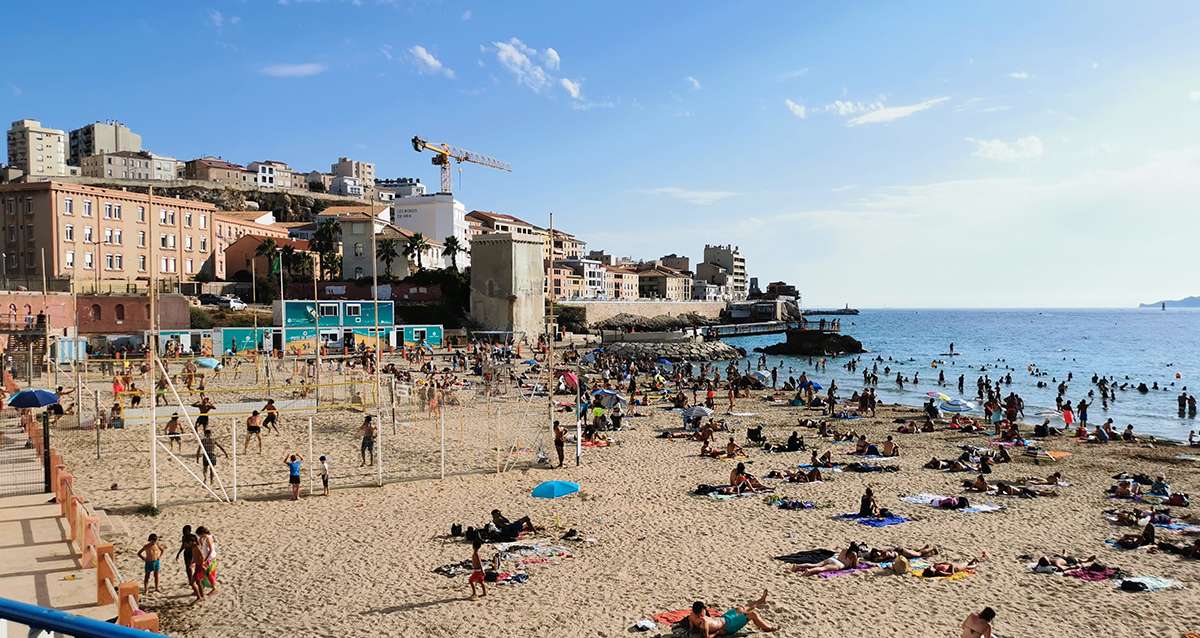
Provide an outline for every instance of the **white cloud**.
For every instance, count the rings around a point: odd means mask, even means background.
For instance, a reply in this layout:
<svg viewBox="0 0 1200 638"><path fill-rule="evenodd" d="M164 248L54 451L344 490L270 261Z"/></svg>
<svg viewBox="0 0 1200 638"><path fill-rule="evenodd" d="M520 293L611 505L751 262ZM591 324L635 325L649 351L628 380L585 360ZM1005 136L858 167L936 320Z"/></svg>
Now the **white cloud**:
<svg viewBox="0 0 1200 638"><path fill-rule="evenodd" d="M985 139L965 138L966 141L976 145L973 155L980 158L998 161L1013 161L1037 158L1043 155L1044 149L1042 141L1036 136L1030 136L1020 137L1011 142L998 139Z"/></svg>
<svg viewBox="0 0 1200 638"><path fill-rule="evenodd" d="M575 81L565 78L560 78L560 84L562 87L573 99L577 100L581 99L581 87L579 81Z"/></svg>
<svg viewBox="0 0 1200 638"><path fill-rule="evenodd" d="M9 83L8 85L14 96L19 96L23 95L23 89L15 84Z"/></svg>
<svg viewBox="0 0 1200 638"><path fill-rule="evenodd" d="M1192 102L1200 102L1200 90L1193 90L1188 93L1188 99Z"/></svg>
<svg viewBox="0 0 1200 638"><path fill-rule="evenodd" d="M493 42L496 52L496 56L501 65L514 75L518 83L523 85L536 92L540 92L548 86L551 80L546 71L529 57L537 52L523 43L520 39L514 37L506 42Z"/></svg>
<svg viewBox="0 0 1200 638"><path fill-rule="evenodd" d="M684 79L691 87L694 90L698 90L701 88L701 84L698 79L692 76L688 76Z"/></svg>
<svg viewBox="0 0 1200 638"><path fill-rule="evenodd" d="M241 20L240 16L231 16L229 19L229 23L232 25L236 25L240 24Z"/></svg>
<svg viewBox="0 0 1200 638"><path fill-rule="evenodd" d="M392 52L393 48L392 45L386 44L380 46L379 51L388 61L392 61L394 57Z"/></svg>
<svg viewBox="0 0 1200 638"><path fill-rule="evenodd" d="M408 50L418 71L424 74L442 75L451 79L455 78L455 73L451 68L447 67L425 48L420 45L414 45Z"/></svg>
<svg viewBox="0 0 1200 638"><path fill-rule="evenodd" d="M472 10L468 9L463 12L461 17L462 21L467 21L471 20L473 15Z"/></svg>
<svg viewBox="0 0 1200 638"><path fill-rule="evenodd" d="M1024 71L1015 71L1007 74L1007 77L1018 80L1025 80L1031 78L1030 74Z"/></svg>
<svg viewBox="0 0 1200 638"><path fill-rule="evenodd" d="M802 104L797 103L790 99L785 99L785 104L789 111L796 117L800 119L805 119L807 116L807 108Z"/></svg>
<svg viewBox="0 0 1200 638"><path fill-rule="evenodd" d="M560 67L561 62L561 58L557 51L553 48L548 48L542 53L545 61L545 66L547 69L556 70Z"/></svg>
<svg viewBox="0 0 1200 638"><path fill-rule="evenodd" d="M651 193L662 195L691 204L701 206L709 205L737 195L737 193L728 191L703 191L691 190L675 187L660 187L649 190Z"/></svg>
<svg viewBox="0 0 1200 638"><path fill-rule="evenodd" d="M326 65L317 63L300 63L296 64L279 64L266 66L260 69L260 73L268 76L282 78L287 78L308 77L317 75L326 71L328 67Z"/></svg>
<svg viewBox="0 0 1200 638"><path fill-rule="evenodd" d="M879 102L868 103L852 101L835 100L835 101L822 107L825 112L831 112L844 117L883 108L883 104Z"/></svg>
<svg viewBox="0 0 1200 638"><path fill-rule="evenodd" d="M1011 109L1011 107L1006 105L997 105L993 106L987 107L980 109L980 113L986 113L1006 111Z"/></svg>
<svg viewBox="0 0 1200 638"><path fill-rule="evenodd" d="M225 18L222 12L217 10L210 10L208 14L208 20L211 26L219 31L224 27Z"/></svg>
<svg viewBox="0 0 1200 638"><path fill-rule="evenodd" d="M842 186L831 188L831 192L837 193L850 191L858 188L857 185L845 185Z"/></svg>
<svg viewBox="0 0 1200 638"><path fill-rule="evenodd" d="M948 96L929 99L915 104L874 109L847 121L847 126L856 126L864 124L870 124L885 123L908 117L917 113L931 108L950 99Z"/></svg>
<svg viewBox="0 0 1200 638"><path fill-rule="evenodd" d="M783 81L796 79L805 75L808 73L809 69L806 67L786 72L779 74L779 80Z"/></svg>

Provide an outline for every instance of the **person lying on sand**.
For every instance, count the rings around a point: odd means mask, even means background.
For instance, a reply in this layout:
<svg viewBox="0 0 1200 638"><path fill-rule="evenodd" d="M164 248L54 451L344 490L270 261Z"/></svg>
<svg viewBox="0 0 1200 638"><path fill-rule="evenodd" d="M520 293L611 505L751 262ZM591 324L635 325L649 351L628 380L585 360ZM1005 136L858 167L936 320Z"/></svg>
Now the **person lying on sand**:
<svg viewBox="0 0 1200 638"><path fill-rule="evenodd" d="M1135 549L1144 546L1151 546L1156 544L1156 533L1152 521L1145 526L1140 534L1127 534L1122 536L1116 540L1116 544L1120 547L1126 549Z"/></svg>
<svg viewBox="0 0 1200 638"><path fill-rule="evenodd" d="M716 450L711 448L709 440L705 440L702 444L699 454L702 457L721 458L725 456L725 452L721 450Z"/></svg>
<svg viewBox="0 0 1200 638"><path fill-rule="evenodd" d="M854 543L840 551L837 555L815 563L802 563L789 566L790 571L798 573L802 576L811 576L827 572L839 571L856 567L859 561L858 548Z"/></svg>
<svg viewBox="0 0 1200 638"><path fill-rule="evenodd" d="M908 549L901 546L896 546L889 548L873 548L866 555L866 560L871 562L880 563L894 561L898 556L902 556L906 558L923 558L935 555L939 552L936 546L926 544L920 548L915 550Z"/></svg>
<svg viewBox="0 0 1200 638"><path fill-rule="evenodd" d="M978 469L960 460L942 460L934 457L922 466L927 469L932 469L950 472L978 472Z"/></svg>
<svg viewBox="0 0 1200 638"><path fill-rule="evenodd" d="M744 463L739 462L735 468L731 471L729 483L734 489L736 493L740 494L748 491L754 493L768 492L772 489L765 486L754 476L746 472Z"/></svg>
<svg viewBox="0 0 1200 638"><path fill-rule="evenodd" d="M1015 496L1024 498L1047 497L1055 497L1059 494L1052 490L1039 490L1019 485L1004 482L996 484L996 494L1007 496Z"/></svg>
<svg viewBox="0 0 1200 638"><path fill-rule="evenodd" d="M1141 489L1139 484L1132 480L1122 480L1115 485L1109 488L1107 492L1115 498L1122 499L1131 499L1141 494Z"/></svg>
<svg viewBox="0 0 1200 638"><path fill-rule="evenodd" d="M987 558L986 552L979 558L973 558L966 562L939 562L931 565L923 570L922 576L929 578L932 577L948 577L960 572L972 570L981 562Z"/></svg>
<svg viewBox="0 0 1200 638"><path fill-rule="evenodd" d="M975 480L963 480L962 483L964 489L971 492L986 493L990 491L992 487L987 481L984 475L980 474Z"/></svg>
<svg viewBox="0 0 1200 638"><path fill-rule="evenodd" d="M1187 559L1200 559L1200 540L1194 540L1191 545L1179 544L1167 541L1158 542L1156 546L1164 552L1180 556Z"/></svg>
<svg viewBox="0 0 1200 638"><path fill-rule="evenodd" d="M831 452L827 451L818 457L818 452L814 449L811 453L810 464L815 467L824 468L833 468L833 463L831 459Z"/></svg>
<svg viewBox="0 0 1200 638"><path fill-rule="evenodd" d="M796 483L801 483L818 482L824 480L819 468L815 467L808 471L799 470L795 471L785 470L773 470L765 476L768 478L784 479L789 482Z"/></svg>
<svg viewBox="0 0 1200 638"><path fill-rule="evenodd" d="M515 541L522 532L535 532L537 528L533 525L529 516L523 517L515 521L511 521L502 515L499 509L495 509L491 511L492 523L498 528L500 537L509 541Z"/></svg>
<svg viewBox="0 0 1200 638"><path fill-rule="evenodd" d="M1036 477L1026 477L1020 481L1027 485L1036 485L1059 486L1062 484L1062 473L1057 471L1044 478Z"/></svg>
<svg viewBox="0 0 1200 638"><path fill-rule="evenodd" d="M1091 568L1095 563L1097 557L1094 555L1088 558L1081 560L1071 556L1057 554L1049 556L1042 556L1038 558L1034 570L1040 573L1057 572L1062 572L1079 568Z"/></svg>
<svg viewBox="0 0 1200 638"><path fill-rule="evenodd" d="M765 622L757 610L766 605L768 592L764 590L760 599L729 609L720 616L708 616L707 607L702 601L693 602L692 610L687 619L689 635L696 633L703 638L714 638L718 636L730 636L739 632L748 622L754 624L761 632L776 632L778 628Z"/></svg>

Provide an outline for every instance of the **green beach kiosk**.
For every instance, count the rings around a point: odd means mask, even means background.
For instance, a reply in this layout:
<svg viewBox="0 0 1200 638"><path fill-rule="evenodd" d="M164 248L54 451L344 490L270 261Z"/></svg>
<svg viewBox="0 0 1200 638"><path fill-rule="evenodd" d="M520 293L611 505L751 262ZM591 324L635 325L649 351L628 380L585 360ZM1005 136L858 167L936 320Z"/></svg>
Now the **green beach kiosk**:
<svg viewBox="0 0 1200 638"><path fill-rule="evenodd" d="M403 345L408 347L423 346L438 348L443 344L443 327L439 325L397 325L395 321L394 304L391 300L378 302L378 320L376 316L376 302L369 300L287 300L273 302L274 327L271 341L274 348L284 347L289 354L306 354L314 351L318 332L322 343L327 350L347 352L382 343L385 350Z"/></svg>

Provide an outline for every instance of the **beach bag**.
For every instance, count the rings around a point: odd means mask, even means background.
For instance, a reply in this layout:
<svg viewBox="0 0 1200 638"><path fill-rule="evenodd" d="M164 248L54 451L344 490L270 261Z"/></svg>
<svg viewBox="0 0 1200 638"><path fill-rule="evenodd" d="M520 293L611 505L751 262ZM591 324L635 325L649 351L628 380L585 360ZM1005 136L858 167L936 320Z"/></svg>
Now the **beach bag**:
<svg viewBox="0 0 1200 638"><path fill-rule="evenodd" d="M892 563L891 570L894 575L905 575L909 573L910 569L910 562L908 558L899 554Z"/></svg>
<svg viewBox="0 0 1200 638"><path fill-rule="evenodd" d="M463 528L462 524L455 523L450 526L450 533L451 537L459 537L463 535Z"/></svg>
<svg viewBox="0 0 1200 638"><path fill-rule="evenodd" d="M1186 494L1180 493L1174 493L1167 499L1166 504L1173 506L1187 507L1189 504L1189 500Z"/></svg>
<svg viewBox="0 0 1200 638"><path fill-rule="evenodd" d="M1127 580L1122 580L1118 588L1123 591L1136 593L1148 591L1148 585L1142 582Z"/></svg>

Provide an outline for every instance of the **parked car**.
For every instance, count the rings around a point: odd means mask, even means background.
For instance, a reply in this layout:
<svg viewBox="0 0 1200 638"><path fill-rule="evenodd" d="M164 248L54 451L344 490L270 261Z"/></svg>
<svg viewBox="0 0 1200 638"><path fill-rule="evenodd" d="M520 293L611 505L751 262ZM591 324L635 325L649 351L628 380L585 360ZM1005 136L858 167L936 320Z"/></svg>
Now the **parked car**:
<svg viewBox="0 0 1200 638"><path fill-rule="evenodd" d="M247 309L248 305L235 295L226 295L221 297L218 304L222 307L237 311L238 310L243 310Z"/></svg>
<svg viewBox="0 0 1200 638"><path fill-rule="evenodd" d="M220 296L208 293L204 293L197 296L199 301L202 305L220 305L221 301L221 297Z"/></svg>

